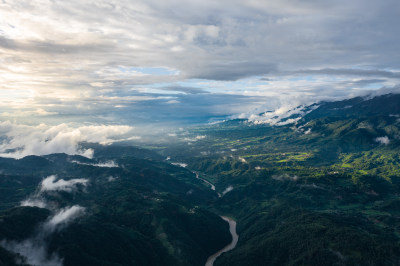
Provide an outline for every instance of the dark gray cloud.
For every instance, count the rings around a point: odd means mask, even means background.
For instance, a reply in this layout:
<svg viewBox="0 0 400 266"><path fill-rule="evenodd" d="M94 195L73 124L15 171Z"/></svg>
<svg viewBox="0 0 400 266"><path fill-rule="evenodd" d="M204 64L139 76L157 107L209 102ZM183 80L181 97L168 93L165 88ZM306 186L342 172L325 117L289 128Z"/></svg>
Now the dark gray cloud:
<svg viewBox="0 0 400 266"><path fill-rule="evenodd" d="M224 81L237 80L243 78L260 75L264 75L276 70L276 66L272 64L268 63L250 61L248 62L226 62L222 64L209 65L209 67L188 77L202 79L220 80Z"/></svg>
<svg viewBox="0 0 400 266"><path fill-rule="evenodd" d="M202 88L191 87L173 86L168 86L170 87L160 88L161 90L170 91L182 92L188 94L195 94L208 93L207 91Z"/></svg>
<svg viewBox="0 0 400 266"><path fill-rule="evenodd" d="M341 69L323 68L325 69L309 70L301 70L295 71L292 73L298 74L302 74L323 75L352 76L373 77L397 78L400 78L400 72L396 71L379 70L357 69Z"/></svg>
<svg viewBox="0 0 400 266"><path fill-rule="evenodd" d="M378 2L373 0L337 1L328 4L324 1L252 1L248 2L236 1L195 1L185 2L172 0L166 1L112 1L108 3L93 0L89 1L50 2L43 4L22 1L17 4L10 2L2 5L12 11L7 15L16 17L3 26L6 37L1 40L3 47L18 49L26 49L39 54L52 56L56 53L90 57L85 59L105 65L167 66L181 71L183 77L223 80L231 80L268 73L272 70L302 69L306 68L321 69L329 63L333 68L348 69L356 65L365 65L374 69L389 68L399 68L399 57L397 49L400 38L398 26L400 2L392 0ZM23 38L7 33L16 31L20 28L28 30ZM23 21L17 17L27 14ZM44 11L48 16L41 18ZM92 71L83 65L85 71ZM72 62L78 58L71 57Z"/></svg>

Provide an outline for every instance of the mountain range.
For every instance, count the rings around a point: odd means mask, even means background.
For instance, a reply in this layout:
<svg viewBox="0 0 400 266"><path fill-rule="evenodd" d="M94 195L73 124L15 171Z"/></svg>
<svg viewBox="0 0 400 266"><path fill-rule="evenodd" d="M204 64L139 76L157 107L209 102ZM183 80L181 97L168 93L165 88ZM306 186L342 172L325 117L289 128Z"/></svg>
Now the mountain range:
<svg viewBox="0 0 400 266"><path fill-rule="evenodd" d="M124 144L103 145L91 143L81 143L82 147L95 150L93 158L59 153L40 156L28 156L21 159L0 158L0 265L204 265L209 257L231 242L228 224L219 216L228 216L236 221L239 240L236 247L218 257L213 265L400 265L400 149L400 94L388 94L375 97L361 97L335 102L322 102L306 107L299 107L303 112L287 117L275 124L259 123L244 119L231 120L216 124L193 127L175 132L175 141L146 143L140 147Z"/></svg>

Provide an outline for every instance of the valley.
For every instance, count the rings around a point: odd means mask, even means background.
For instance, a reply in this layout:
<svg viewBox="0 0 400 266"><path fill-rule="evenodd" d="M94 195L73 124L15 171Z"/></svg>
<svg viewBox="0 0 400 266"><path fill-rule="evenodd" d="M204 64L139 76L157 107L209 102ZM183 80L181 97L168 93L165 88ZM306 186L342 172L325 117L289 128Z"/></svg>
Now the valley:
<svg viewBox="0 0 400 266"><path fill-rule="evenodd" d="M0 231L0 265L30 265L38 261L43 265L279 265L398 265L400 261L400 169L400 129L398 95L387 95L365 100L355 99L344 102L323 103L302 116L295 117L297 122L284 125L256 124L241 119L176 131L176 141L144 143L140 148L124 144L102 145L82 142L82 147L94 149L93 159L75 155L54 154L13 159L1 158ZM384 101L392 108L379 110L374 102ZM31 253L21 252L21 247L28 242ZM39 241L45 250L39 252L35 244ZM353 107L341 109L351 101ZM32 252L41 256L32 257ZM53 225L49 231L48 223Z"/></svg>

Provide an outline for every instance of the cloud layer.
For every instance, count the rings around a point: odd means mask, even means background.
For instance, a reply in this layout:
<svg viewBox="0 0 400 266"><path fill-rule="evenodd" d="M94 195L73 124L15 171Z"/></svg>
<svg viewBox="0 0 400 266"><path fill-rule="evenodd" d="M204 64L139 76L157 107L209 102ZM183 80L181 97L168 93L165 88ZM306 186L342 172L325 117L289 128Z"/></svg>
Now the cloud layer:
<svg viewBox="0 0 400 266"><path fill-rule="evenodd" d="M107 125L73 127L66 124L61 124L56 126L52 126L41 124L37 126L33 126L17 124L8 121L4 122L0 122L0 132L2 136L0 147L0 156L5 157L9 157L20 158L29 155L44 155L54 153L58 153L77 154L89 157L93 156L93 150L89 149L84 150L79 147L80 142L93 142L103 144L109 144L118 141L135 138L130 134L133 128L129 126L105 126Z"/></svg>
<svg viewBox="0 0 400 266"><path fill-rule="evenodd" d="M400 77L400 55L397 50L400 39L398 11L400 2L393 0L382 1L368 0L342 1L305 0L243 1L182 1L178 0L158 1L129 0L51 1L5 1L0 4L0 103L0 118L15 119L20 123L49 121L57 124L61 121L111 123L117 119L124 124L198 123L207 121L211 118L248 112L256 107L274 109L282 106L281 101L306 97L302 102L318 99L333 99L352 96L384 87L397 87Z"/></svg>

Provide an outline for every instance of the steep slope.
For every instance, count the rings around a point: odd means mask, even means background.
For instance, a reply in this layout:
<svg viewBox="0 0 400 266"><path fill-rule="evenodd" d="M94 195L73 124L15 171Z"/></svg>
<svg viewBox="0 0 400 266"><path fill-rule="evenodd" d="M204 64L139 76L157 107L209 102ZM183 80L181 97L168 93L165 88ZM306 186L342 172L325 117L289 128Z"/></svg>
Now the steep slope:
<svg viewBox="0 0 400 266"><path fill-rule="evenodd" d="M0 232L0 264L11 265L9 261L45 265L120 265L204 265L206 258L230 242L229 226L221 218L202 207L209 201L217 197L216 193L211 191L188 170L161 161L142 159L128 156L132 153L121 152L121 157L113 157L114 151L108 153L103 149L102 153L108 155L92 159L79 156L70 156L63 154L54 154L42 157L32 156L18 160L2 159L2 174L0 178L1 195Z"/></svg>
<svg viewBox="0 0 400 266"><path fill-rule="evenodd" d="M198 171L204 178L214 183L217 190L222 196L213 203L214 208L225 215L234 217L238 225L239 242L236 248L217 259L215 265L398 265L400 261L400 233L399 220L400 166L399 133L400 126L398 114L400 103L399 95L392 94L369 99L357 98L340 102L320 103L319 107L292 124L281 126L254 124L241 120L219 125L193 129L189 138L200 135L206 137L189 143L182 142L178 144L179 149L186 152L182 155L174 145L163 152L172 158L188 164L188 168Z"/></svg>

